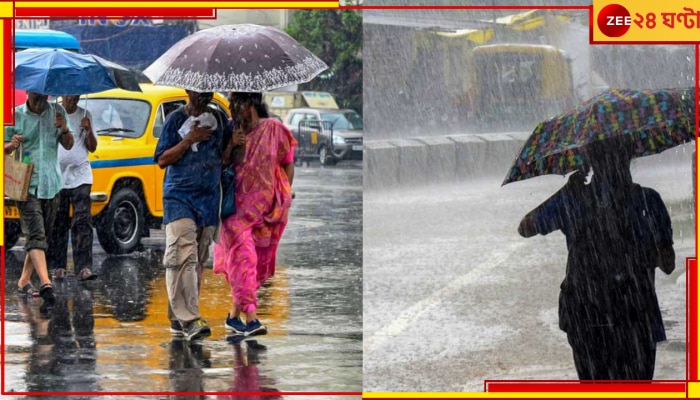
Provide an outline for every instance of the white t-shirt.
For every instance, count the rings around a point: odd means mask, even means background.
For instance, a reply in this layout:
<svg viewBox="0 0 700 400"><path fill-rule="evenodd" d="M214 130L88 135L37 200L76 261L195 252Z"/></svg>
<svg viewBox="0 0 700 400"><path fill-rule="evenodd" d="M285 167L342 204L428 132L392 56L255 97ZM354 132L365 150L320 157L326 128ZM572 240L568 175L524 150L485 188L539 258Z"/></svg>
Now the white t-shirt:
<svg viewBox="0 0 700 400"><path fill-rule="evenodd" d="M78 106L76 111L68 115L70 126L76 131L72 132L75 138L74 145L71 150L66 150L62 146L58 146L58 158L64 183L63 189L73 189L85 184L93 184L92 170L88 158L88 150L85 143L87 131L80 127L80 122L85 115L92 122L92 118L89 111L85 114L85 110Z"/></svg>

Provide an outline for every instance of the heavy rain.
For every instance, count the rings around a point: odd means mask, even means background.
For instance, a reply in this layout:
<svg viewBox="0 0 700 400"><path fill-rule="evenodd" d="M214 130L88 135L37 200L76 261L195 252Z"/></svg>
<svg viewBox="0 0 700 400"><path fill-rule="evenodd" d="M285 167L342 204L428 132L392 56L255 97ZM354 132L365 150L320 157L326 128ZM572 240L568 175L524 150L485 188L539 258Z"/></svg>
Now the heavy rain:
<svg viewBox="0 0 700 400"><path fill-rule="evenodd" d="M365 10L334 19L306 10L218 10L219 20L23 20L16 28L39 30L56 29L76 37L76 48L65 36L60 48L98 54L128 67L144 93L131 92L123 81L114 92L90 93L78 103L91 111L99 138L98 152L89 157L95 176L92 201L95 232L89 273L81 273L72 251L79 241L69 240L65 276L56 280L55 264L47 265L54 282L55 303L47 314L44 301L40 279L29 285L20 284L27 239L20 234L17 204L5 199L3 390L21 393L140 393L131 398L184 398L173 393L208 393L197 398L235 398L213 393L265 392L272 398L306 399L320 396L277 395L281 392L442 392L483 391L485 379L577 380L582 374L560 316L562 282L572 266L570 238L556 231L543 236L543 217L524 229L530 211L563 196L570 206L569 192L592 194L547 225L562 232L583 207L599 210L620 199L600 189L594 154L570 142L540 141L533 131L553 139L543 122L599 94L603 101L657 94L669 103L691 101L684 89L694 87L693 46L589 45L589 12L575 8L554 10L500 9L444 10ZM185 92L153 87L143 71L178 40L215 25L251 23L285 29L331 67L325 71L316 61L309 63L317 76L307 83L266 91L264 98L272 115L288 127L299 143L295 157L294 199L277 255L276 274L259 289L257 314L269 331L264 335L244 324L244 334L230 334L231 287L214 269L213 250L205 262L198 307L212 334L201 341L186 326L174 327L169 317L162 203L164 171L152 161L167 116L189 101ZM653 151L643 147L605 150L603 159L621 163L632 157L629 176L625 165L612 172L605 183L627 179L658 192L672 228L663 232L665 262L649 283L658 301L663 333L654 323L654 380L686 380L686 258L695 256L694 142L678 134ZM145 159L150 177L140 185L133 176L109 187L115 167L139 172ZM635 336L650 332L617 331L611 342L642 342ZM583 5L577 0L530 0L527 5ZM213 90L213 108L227 109L226 91ZM619 370L649 369L649 355ZM620 226L601 218L592 225L603 232ZM491 7L507 4L500 0L480 0L469 4ZM396 5L390 0L365 0L364 5ZM434 0L416 0L412 5L438 5ZM633 300L654 307L656 302L636 296ZM600 253L578 258L590 264ZM538 152L560 146L546 157ZM26 102L18 90L16 106ZM584 317L568 322L585 326ZM195 73L197 84L209 82ZM250 68L247 56L238 60Z"/></svg>
<svg viewBox="0 0 700 400"><path fill-rule="evenodd" d="M560 231L527 239L517 233L522 217L565 186L569 178L553 173L502 185L537 124L611 88L640 89L694 88L694 54L692 46L619 46L589 45L589 16L587 10L366 10L364 16L366 158L364 192L364 390L370 392L399 391L449 392L484 391L484 379L580 380L566 333L559 328L559 290L567 270L567 243ZM654 280L667 340L657 344L654 379L686 379L686 258L695 256L694 186L693 163L695 144L692 140L655 155L633 158L631 166L632 181L659 193L671 218L676 269L668 275L658 271Z"/></svg>
<svg viewBox="0 0 700 400"><path fill-rule="evenodd" d="M59 110L50 122L60 131L60 151L71 151L65 138L72 137L84 152L79 161L89 166L90 179L73 188L64 167L65 157L48 169L64 172L60 183L52 182L62 200L71 199L71 207L60 205L65 217L19 229L29 214L23 207L41 196L31 183L28 193L5 196L3 390L9 393L101 398L235 398L236 394L275 398L318 398L312 395L286 396L291 392L351 393L357 399L362 389L362 128L361 63L356 61L362 44L360 14L354 11L318 10L220 10L215 20L102 19L16 20L16 64L28 69L32 54L83 62L77 70L95 69L102 86L71 86L70 92L82 95L78 101L57 89L42 87L17 68L16 126L5 128L5 152L21 154L22 164L34 163L35 172L44 168L34 151L21 151L18 141L28 148L34 139L20 129L25 114L42 106ZM176 80L160 84L158 76L171 67L163 62L148 70L181 40L205 40L214 26L219 39L248 40L245 57L226 59L226 49L213 60L239 72L236 78L218 80L192 71L186 74L192 85L217 85L196 89ZM316 38L300 35L308 21L342 19L346 29L361 36L346 37L345 54L325 53L317 45L331 30L320 30ZM228 153L237 164L236 179L248 179L273 199L239 200L246 195L233 183L222 183L222 197L235 196L235 210L223 215L230 202L220 202L218 181ZM260 211L266 214L246 236L256 258L230 261L243 250L233 249L235 221ZM198 219L197 247L191 245L189 234L167 230L179 221ZM191 215L173 217L173 203L199 194ZM172 138L183 153L175 162L155 149ZM248 261L247 276L228 279L213 271L216 264L235 271ZM312 113L324 122L304 131L291 118ZM40 238L37 226L66 228L62 237ZM51 84L66 85L54 67L40 67ZM189 129L174 128L179 114L191 117ZM253 91L262 93L244 101L228 92ZM208 57L191 57L186 64L193 68L206 64ZM233 289L247 285L257 303ZM59 104L76 120L64 125ZM92 228L80 230L78 224L92 214ZM264 48L254 34L274 36ZM226 130L240 141L226 148ZM187 190L168 195L169 188L189 185ZM205 214L220 222L220 230L214 230ZM243 318L235 325L233 302ZM192 261L204 264L200 279ZM90 132L94 132L97 150L91 150ZM280 143L260 144L272 136ZM267 168L274 179L260 177ZM64 252L55 250L64 238ZM92 206L83 207L88 193ZM70 209L73 224L65 224Z"/></svg>

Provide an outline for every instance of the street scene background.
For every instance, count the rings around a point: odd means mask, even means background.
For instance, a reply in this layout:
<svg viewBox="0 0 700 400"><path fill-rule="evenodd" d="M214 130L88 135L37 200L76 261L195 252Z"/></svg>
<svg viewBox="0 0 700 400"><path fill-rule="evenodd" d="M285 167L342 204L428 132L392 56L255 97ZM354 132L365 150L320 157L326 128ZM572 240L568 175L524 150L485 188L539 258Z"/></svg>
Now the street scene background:
<svg viewBox="0 0 700 400"><path fill-rule="evenodd" d="M590 46L588 32L589 16L587 10L442 10L366 10L364 14L365 122L364 251L364 390L369 392L398 391L448 392L484 391L484 379L517 379L576 380L577 376L566 334L558 328L558 298L567 260L566 242L560 232L524 239L516 231L523 216L563 186L567 180L553 174L500 186L537 123L609 88L657 89L694 87L694 55L693 46ZM672 218L677 269L670 275L656 272L656 288L669 340L659 344L654 379L686 380L686 290L685 273L686 257L695 257L694 180L694 141L657 155L632 161L633 181L659 191ZM559 53L567 60L560 68L537 66L537 58ZM531 5L586 5L579 2L538 1ZM506 92L513 84L531 79L521 92ZM417 5L457 5L454 1L421 1ZM543 94L558 92L559 100L547 105ZM508 5L499 1L479 1L474 6ZM487 59L483 55L497 51L512 55ZM364 4L389 5L388 1L374 0ZM507 64L514 61L520 64L514 70Z"/></svg>
<svg viewBox="0 0 700 400"><path fill-rule="evenodd" d="M318 155L297 161L293 190L295 194L288 224L277 253L277 274L260 290L258 315L269 330L268 335L243 339L227 337L223 324L231 303L230 287L221 276L212 274L212 255L205 266L199 309L212 330L212 336L199 344L172 337L169 329L163 259L166 238L162 227L150 227L150 237L143 237L139 246L123 255L109 254L94 235L92 271L99 277L95 281L79 282L74 277L72 250L69 244L68 278L54 284L58 304L48 318L39 314L40 299L19 299L16 288L25 254L17 226L13 226L13 241L5 248L4 267L5 306L3 323L5 334L4 390L12 392L268 392L276 399L275 392L360 392L362 388L362 128L360 120L353 149L361 158L320 163ZM295 100L273 110L273 117L283 119L290 108L319 106L305 103L301 91L328 91L340 107L362 115L361 21L359 12L343 16L343 29L333 23L341 24L341 14L334 10L304 11L295 19L296 10L218 10L217 19L197 21L102 19L64 20L16 20L16 29L58 30L77 37L84 52L97 54L139 73L177 41L195 32L220 25L250 23L283 29L332 67L312 82L279 89ZM323 25L314 36L302 35L307 24ZM359 29L359 37L343 36ZM6 244L9 230L5 222Z"/></svg>

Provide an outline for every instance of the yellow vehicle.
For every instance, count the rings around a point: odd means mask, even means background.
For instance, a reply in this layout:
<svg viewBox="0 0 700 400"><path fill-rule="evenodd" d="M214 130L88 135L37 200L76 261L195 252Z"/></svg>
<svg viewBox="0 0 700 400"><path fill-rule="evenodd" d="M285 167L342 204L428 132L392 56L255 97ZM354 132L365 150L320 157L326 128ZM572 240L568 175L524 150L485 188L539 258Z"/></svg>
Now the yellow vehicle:
<svg viewBox="0 0 700 400"><path fill-rule="evenodd" d="M285 120L290 110L296 108L308 108L331 109L338 110L339 108L334 97L330 93L324 92L309 91L295 92L272 91L264 93L264 100L268 106L271 113L281 121Z"/></svg>
<svg viewBox="0 0 700 400"><path fill-rule="evenodd" d="M93 172L93 182L91 195L93 222L99 242L108 254L126 254L138 249L141 238L149 236L149 228L159 228L162 222L163 210L162 195L164 172L153 160L155 149L167 115L186 103L188 99L184 89L141 83L142 93L115 89L83 97L79 105L91 111L93 128L98 135L97 151L89 156ZM14 205L6 200L4 209L5 221L5 246L12 247L19 237L18 211ZM229 115L227 100L216 92L210 107L218 109Z"/></svg>
<svg viewBox="0 0 700 400"><path fill-rule="evenodd" d="M472 51L471 98L472 112L478 129L495 131L532 125L561 112L575 104L575 93L571 61L562 50L546 45L514 44L495 44L475 47ZM510 124L503 123L510 120Z"/></svg>

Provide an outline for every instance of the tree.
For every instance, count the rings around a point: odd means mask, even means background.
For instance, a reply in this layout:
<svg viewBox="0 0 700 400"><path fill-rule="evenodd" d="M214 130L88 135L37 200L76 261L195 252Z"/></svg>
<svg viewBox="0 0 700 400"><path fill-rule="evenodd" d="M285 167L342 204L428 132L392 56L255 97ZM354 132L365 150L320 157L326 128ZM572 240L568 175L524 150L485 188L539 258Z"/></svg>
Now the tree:
<svg viewBox="0 0 700 400"><path fill-rule="evenodd" d="M294 13L293 18L286 29L287 33L325 62L330 67L318 77L308 83L300 85L300 89L305 90L326 91L334 94L339 105L343 108L351 108L362 114L362 15L354 10L301 10Z"/></svg>

